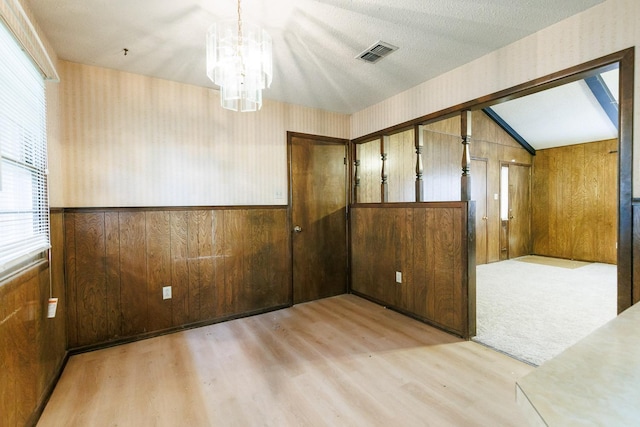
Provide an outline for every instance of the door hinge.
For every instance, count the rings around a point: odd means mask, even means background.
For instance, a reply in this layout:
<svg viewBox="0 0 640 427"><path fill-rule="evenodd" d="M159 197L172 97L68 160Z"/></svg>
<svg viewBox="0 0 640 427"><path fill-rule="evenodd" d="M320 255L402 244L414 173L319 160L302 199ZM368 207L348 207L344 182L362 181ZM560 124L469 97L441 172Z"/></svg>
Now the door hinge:
<svg viewBox="0 0 640 427"><path fill-rule="evenodd" d="M345 157L343 158L344 162L344 165L347 165L347 158Z"/></svg>

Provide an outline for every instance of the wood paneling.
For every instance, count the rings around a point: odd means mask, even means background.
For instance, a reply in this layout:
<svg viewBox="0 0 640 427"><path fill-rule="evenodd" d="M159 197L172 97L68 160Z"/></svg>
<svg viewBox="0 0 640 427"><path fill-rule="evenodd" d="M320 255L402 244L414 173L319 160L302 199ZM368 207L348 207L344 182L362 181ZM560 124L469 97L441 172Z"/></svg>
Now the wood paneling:
<svg viewBox="0 0 640 427"><path fill-rule="evenodd" d="M61 371L66 355L65 311L68 306L64 297L62 239L63 235L62 214L51 213L51 265L44 260L22 271L0 283L0 371L0 426L15 426L34 425ZM51 290L54 296L59 297L57 316L52 319L47 318L47 306L50 293L50 276L52 280Z"/></svg>
<svg viewBox="0 0 640 427"><path fill-rule="evenodd" d="M538 151L534 159L533 180L533 250L535 254L571 259L602 262L615 264L617 257L616 243L617 239L617 140L604 141Z"/></svg>
<svg viewBox="0 0 640 427"><path fill-rule="evenodd" d="M500 193L500 162L515 162L523 164L531 164L533 157L486 115L481 111L473 111L472 116L472 137L470 145L470 151L473 158L482 159L484 163L478 172L471 166L471 188L473 196L487 201L476 205L483 210L483 215L477 215L477 220L485 223L477 228L483 234L479 244L486 245L486 251L479 251L481 263L500 261L500 233L499 200L493 196ZM424 143L423 153L425 198L429 201L460 201L462 148L460 132L460 117L456 116L451 118L428 124L423 127ZM415 163L416 157L412 130L394 134L389 137L390 147L388 163L389 177L389 202L414 201L415 175ZM381 201L379 192L381 167L379 151L379 139L371 142L356 145L356 154L361 162L359 186L357 203L376 203ZM394 164L394 157L403 157L400 166ZM483 175L485 182L476 182L479 173Z"/></svg>
<svg viewBox="0 0 640 427"><path fill-rule="evenodd" d="M459 201L461 193L461 177L462 171L461 167L462 149L460 130L460 119L457 117L440 121L424 126L424 147L423 151L424 165L425 201Z"/></svg>
<svg viewBox="0 0 640 427"><path fill-rule="evenodd" d="M75 253L75 283L74 292L76 296L76 310L78 314L77 330L78 342L99 342L104 340L108 337L107 318L107 298L105 260L105 243L106 239L105 230L104 214L98 215L76 215L74 226L76 239L73 247L68 247L69 251ZM81 317L80 313L87 313ZM78 236L83 236L79 240Z"/></svg>
<svg viewBox="0 0 640 427"><path fill-rule="evenodd" d="M415 200L416 156L414 128L406 131L390 135L388 140L387 155L388 153L387 161L389 202L414 202Z"/></svg>
<svg viewBox="0 0 640 427"><path fill-rule="evenodd" d="M290 304L290 278L288 264L288 238L285 209L247 208L164 210L160 209L80 210L65 213L65 233L67 279L69 347L75 348L103 343L113 340L140 336L200 322L206 322ZM163 286L172 286L172 299L162 299Z"/></svg>
<svg viewBox="0 0 640 427"><path fill-rule="evenodd" d="M500 260L501 251L500 240L501 227L500 214L500 202L499 198L500 190L500 165L505 162L529 165L532 161L533 157L485 114L481 111L474 111L472 115L472 138L470 146L471 153L474 158L487 159L486 170L486 194L487 202L486 206L487 262L495 262ZM476 191L476 183L472 177L472 193ZM472 176L476 173L472 165ZM480 221L481 217L476 219Z"/></svg>
<svg viewBox="0 0 640 427"><path fill-rule="evenodd" d="M467 204L462 202L401 205L395 208L390 205L355 206L352 211L352 291L415 316L462 336L468 336L468 293L475 285L468 268L469 244L475 245L475 241L469 238L467 227ZM402 284L396 283L395 272L402 272Z"/></svg>
<svg viewBox="0 0 640 427"><path fill-rule="evenodd" d="M359 185L357 189L357 203L377 203L381 202L381 193L380 191L382 163L380 153L380 140L376 139L368 142L356 145L356 159L360 162L359 171Z"/></svg>

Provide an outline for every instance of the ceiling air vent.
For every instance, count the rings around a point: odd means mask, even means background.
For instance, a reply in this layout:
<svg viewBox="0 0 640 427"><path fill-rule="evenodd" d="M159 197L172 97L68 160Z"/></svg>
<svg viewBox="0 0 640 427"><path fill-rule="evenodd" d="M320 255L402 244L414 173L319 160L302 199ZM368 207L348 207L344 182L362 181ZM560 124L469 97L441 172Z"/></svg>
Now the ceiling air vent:
<svg viewBox="0 0 640 427"><path fill-rule="evenodd" d="M363 52L355 57L358 58L366 62L371 63L376 63L381 59L394 51L398 49L398 47L392 45L381 41L378 41L371 46Z"/></svg>

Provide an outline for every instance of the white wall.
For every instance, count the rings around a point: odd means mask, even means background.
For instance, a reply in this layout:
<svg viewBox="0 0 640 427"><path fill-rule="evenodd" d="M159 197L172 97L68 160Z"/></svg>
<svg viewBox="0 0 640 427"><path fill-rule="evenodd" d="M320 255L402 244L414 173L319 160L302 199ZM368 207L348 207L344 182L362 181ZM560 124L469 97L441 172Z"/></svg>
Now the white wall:
<svg viewBox="0 0 640 427"><path fill-rule="evenodd" d="M61 78L53 110L58 111L60 122L60 139L50 138L51 207L203 206L220 205L287 205L287 131L345 138L349 136L349 116L266 100L260 112L239 114L221 108L217 91L144 76L59 60L58 68Z"/></svg>

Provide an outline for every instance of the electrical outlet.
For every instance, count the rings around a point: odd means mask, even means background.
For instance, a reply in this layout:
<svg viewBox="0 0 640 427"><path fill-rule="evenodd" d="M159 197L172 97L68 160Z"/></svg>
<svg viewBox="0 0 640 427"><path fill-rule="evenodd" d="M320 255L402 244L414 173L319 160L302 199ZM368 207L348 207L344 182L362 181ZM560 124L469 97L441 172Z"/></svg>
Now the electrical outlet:
<svg viewBox="0 0 640 427"><path fill-rule="evenodd" d="M172 297L172 287L170 286L166 286L162 288L163 301L164 300L173 298Z"/></svg>
<svg viewBox="0 0 640 427"><path fill-rule="evenodd" d="M398 271L396 271L396 283L401 284L402 282L402 273Z"/></svg>

